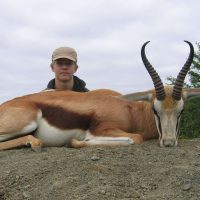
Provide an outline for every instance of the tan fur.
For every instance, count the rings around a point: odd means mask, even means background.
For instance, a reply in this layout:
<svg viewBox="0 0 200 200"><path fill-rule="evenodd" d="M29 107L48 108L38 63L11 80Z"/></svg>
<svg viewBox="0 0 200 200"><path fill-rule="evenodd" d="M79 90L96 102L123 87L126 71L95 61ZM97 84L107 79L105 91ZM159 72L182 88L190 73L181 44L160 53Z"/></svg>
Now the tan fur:
<svg viewBox="0 0 200 200"><path fill-rule="evenodd" d="M173 88L173 86L172 88L169 84L169 86L165 86L165 91L166 97L163 101L164 110L165 109L170 109L174 108L177 104L177 101L172 98Z"/></svg>
<svg viewBox="0 0 200 200"><path fill-rule="evenodd" d="M76 113L84 116L86 115L91 116L91 121L89 129L91 133L95 136L124 137L128 137L133 139L135 143L139 144L145 139L154 138L158 136L151 108L151 104L146 102L130 102L116 98L114 97L120 95L120 93L109 90L97 90L86 93L79 93L68 91L51 91L43 93L44 92L19 97L5 103L0 106L0 136L17 132L21 130L32 121L37 121L37 115L40 110L39 104L57 108L59 107L68 112ZM4 145L4 150L7 142L8 148L16 146L14 145L9 146L11 141L0 143L0 150L1 148L1 144ZM77 147L80 146L85 146L86 144L76 144L72 142L73 146ZM26 136L21 145L26 143ZM17 142L14 144L18 144L18 140Z"/></svg>
<svg viewBox="0 0 200 200"><path fill-rule="evenodd" d="M20 101L13 100L1 105L0 108L0 134L11 133L17 132L21 130L28 124L36 118L37 112L37 108L32 102Z"/></svg>
<svg viewBox="0 0 200 200"><path fill-rule="evenodd" d="M179 104L181 105L180 101L173 100L172 96L173 86L166 86L165 90L166 98L162 101L156 100L155 91L151 90L140 93L135 93L123 96L119 93L111 90L96 90L85 93L80 93L69 91L53 91L31 94L8 101L0 105L0 142L0 150L24 146L29 144L34 148L40 148L44 142L39 139L31 135L41 127L40 121L45 129L46 133L45 137L53 137L56 141L56 136L50 134L57 134L62 139L67 134L75 134L69 131L78 130L82 136L78 138L71 138L71 141L65 141L76 148L93 145L90 141L79 139L84 137L85 132L88 131L95 138L101 137L114 138L128 138L136 144L140 144L145 140L156 138L159 136L153 112L151 107L157 108L162 118L166 112L169 117L173 111L180 112ZM103 144L114 145L129 145L129 141L120 140L116 140L106 143L106 138ZM199 89L184 90L183 97L199 95ZM171 142L171 136L167 135L162 136L161 140L161 147L164 140L165 146L172 145L165 141L167 136ZM161 123L165 124L165 131L171 128L171 124L167 124L161 118ZM58 146L61 144L59 139L57 142L53 140L53 145ZM139 100L141 94L141 99L149 100L147 101L134 101L134 97ZM177 144L173 141L173 145ZM54 128L52 133L52 128Z"/></svg>
<svg viewBox="0 0 200 200"><path fill-rule="evenodd" d="M17 147L29 146L29 144L32 148L32 149L36 150L36 151L42 147L42 141L39 140L31 135L26 135L28 136L21 137L10 141L2 142L0 144L0 150L4 150L11 149Z"/></svg>

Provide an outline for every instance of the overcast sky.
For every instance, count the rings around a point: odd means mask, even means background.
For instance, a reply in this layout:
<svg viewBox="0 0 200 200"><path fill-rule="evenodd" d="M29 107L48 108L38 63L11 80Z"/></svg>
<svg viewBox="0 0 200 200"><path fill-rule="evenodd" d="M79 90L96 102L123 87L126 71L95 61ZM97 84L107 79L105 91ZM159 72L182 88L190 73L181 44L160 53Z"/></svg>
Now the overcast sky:
<svg viewBox="0 0 200 200"><path fill-rule="evenodd" d="M54 49L63 46L69 46L75 48L78 53L78 60L79 68L76 75L85 81L89 89L106 88L116 90L122 93L128 93L150 89L154 86L142 63L140 53L141 47L143 43L149 40L151 41L147 46L146 51L147 57L160 75L164 83L169 75L176 76L188 57L189 52L189 48L187 44L182 41L187 40L191 41L196 48L195 42L200 42L199 20L200 18L200 0L89 0L0 0L0 36L1 40L0 51L1 68L0 79L0 102L25 94L37 92L45 88L48 82L54 75L50 68L51 56Z"/></svg>

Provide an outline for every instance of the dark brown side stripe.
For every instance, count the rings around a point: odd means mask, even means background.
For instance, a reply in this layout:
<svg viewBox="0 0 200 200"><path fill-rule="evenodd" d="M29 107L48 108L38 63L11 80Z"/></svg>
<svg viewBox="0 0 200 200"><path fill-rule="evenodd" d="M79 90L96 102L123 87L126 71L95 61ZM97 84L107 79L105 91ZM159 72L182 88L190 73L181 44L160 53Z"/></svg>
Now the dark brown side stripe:
<svg viewBox="0 0 200 200"><path fill-rule="evenodd" d="M86 130L89 128L91 121L91 115L83 115L70 111L64 109L60 107L43 104L37 104L38 108L41 109L42 113L42 117L46 119L50 125L64 130L73 129L79 129Z"/></svg>

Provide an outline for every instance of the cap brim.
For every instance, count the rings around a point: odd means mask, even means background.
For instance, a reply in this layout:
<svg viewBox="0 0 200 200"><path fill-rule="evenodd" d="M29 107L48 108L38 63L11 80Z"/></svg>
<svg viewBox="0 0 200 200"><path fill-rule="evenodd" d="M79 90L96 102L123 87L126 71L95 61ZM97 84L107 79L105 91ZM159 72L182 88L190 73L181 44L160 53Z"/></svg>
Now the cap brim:
<svg viewBox="0 0 200 200"><path fill-rule="evenodd" d="M76 59L73 58L69 56L61 55L59 56L57 56L52 59L54 61L61 58L65 58L73 61L76 62Z"/></svg>

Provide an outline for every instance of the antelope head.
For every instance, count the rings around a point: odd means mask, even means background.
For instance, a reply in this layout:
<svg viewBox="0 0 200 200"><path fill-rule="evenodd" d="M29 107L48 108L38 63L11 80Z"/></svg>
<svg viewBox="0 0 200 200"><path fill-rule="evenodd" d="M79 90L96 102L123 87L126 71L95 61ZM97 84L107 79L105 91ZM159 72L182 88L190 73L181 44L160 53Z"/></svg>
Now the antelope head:
<svg viewBox="0 0 200 200"><path fill-rule="evenodd" d="M147 41L142 47L141 52L141 56L144 64L148 72L151 77L154 84L155 89L154 94L148 94L147 99L152 102L152 107L154 114L159 135L160 146L163 147L173 146L177 146L178 142L178 135L180 118L182 113L184 109L184 102L191 97L200 96L200 88L192 89L183 89L184 80L192 63L194 55L194 50L193 46L189 41L184 41L189 45L190 49L190 53L188 58L186 62L180 71L175 82L174 86L164 86L159 76L150 63L147 58L145 54L145 47L148 43Z"/></svg>
<svg viewBox="0 0 200 200"><path fill-rule="evenodd" d="M151 102L152 108L155 118L157 128L159 135L159 142L161 147L168 147L177 146L178 142L179 123L180 121L181 115L184 109L184 104L186 100L192 97L200 96L200 88L195 88L185 89L183 88L184 80L192 63L194 55L194 50L193 46L189 41L184 41L189 45L190 49L190 53L188 58L186 62L180 71L178 75L174 85L170 85L164 86L159 76L148 60L145 54L145 48L149 41L142 46L141 53L142 60L154 84L154 90L126 95L125 99L126 98L130 100L145 100Z"/></svg>

